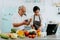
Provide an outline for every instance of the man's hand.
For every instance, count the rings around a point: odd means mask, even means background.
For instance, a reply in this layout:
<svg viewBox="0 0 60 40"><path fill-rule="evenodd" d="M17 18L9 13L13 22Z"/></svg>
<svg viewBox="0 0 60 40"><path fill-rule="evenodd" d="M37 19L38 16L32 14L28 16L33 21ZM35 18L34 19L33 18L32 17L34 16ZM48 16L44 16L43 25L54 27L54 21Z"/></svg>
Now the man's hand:
<svg viewBox="0 0 60 40"><path fill-rule="evenodd" d="M23 23L25 25L29 25L32 20L31 18L28 20L24 20Z"/></svg>
<svg viewBox="0 0 60 40"><path fill-rule="evenodd" d="M24 19L23 23L24 25L28 25L28 21L25 21Z"/></svg>

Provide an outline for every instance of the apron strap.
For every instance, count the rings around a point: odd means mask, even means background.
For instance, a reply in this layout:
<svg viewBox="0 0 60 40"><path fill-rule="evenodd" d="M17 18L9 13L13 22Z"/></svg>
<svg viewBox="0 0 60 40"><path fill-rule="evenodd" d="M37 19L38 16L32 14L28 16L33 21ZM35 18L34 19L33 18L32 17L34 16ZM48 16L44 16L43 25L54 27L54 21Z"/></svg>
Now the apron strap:
<svg viewBox="0 0 60 40"><path fill-rule="evenodd" d="M33 21L34 23L35 20L35 16L34 14ZM39 17L39 21L41 21L40 16L37 17Z"/></svg>

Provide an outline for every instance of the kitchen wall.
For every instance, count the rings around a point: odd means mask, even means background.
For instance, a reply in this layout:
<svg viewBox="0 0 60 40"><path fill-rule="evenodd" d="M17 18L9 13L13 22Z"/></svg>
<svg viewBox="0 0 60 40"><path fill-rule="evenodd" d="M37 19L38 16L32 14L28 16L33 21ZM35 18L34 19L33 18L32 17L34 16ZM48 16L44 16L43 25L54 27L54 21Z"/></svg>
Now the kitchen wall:
<svg viewBox="0 0 60 40"><path fill-rule="evenodd" d="M59 14L58 16L58 8L53 5L53 3L58 2L60 2L59 0L39 0L35 1L29 0L31 1L27 0L29 1L23 0L0 0L0 30L3 32L9 32L12 27L11 21L12 23L11 19L13 15L17 13L19 5L20 6L21 5L25 5L27 9L27 13L26 11L28 17L30 17L33 13L32 9L34 8L32 7L36 5L40 7L41 11L40 12L42 16L43 24L44 24L43 27L45 24L46 23L49 21L53 21L57 23L60 23L60 18L59 20L60 16ZM59 31L59 27L57 32L58 34Z"/></svg>

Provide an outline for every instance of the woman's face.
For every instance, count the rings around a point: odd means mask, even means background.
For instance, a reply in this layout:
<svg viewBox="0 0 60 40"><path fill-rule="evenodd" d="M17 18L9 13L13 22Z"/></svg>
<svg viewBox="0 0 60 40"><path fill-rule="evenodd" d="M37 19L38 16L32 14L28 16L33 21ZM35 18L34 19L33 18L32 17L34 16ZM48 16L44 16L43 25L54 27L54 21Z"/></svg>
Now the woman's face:
<svg viewBox="0 0 60 40"><path fill-rule="evenodd" d="M39 14L40 10L36 10L35 13L35 14Z"/></svg>

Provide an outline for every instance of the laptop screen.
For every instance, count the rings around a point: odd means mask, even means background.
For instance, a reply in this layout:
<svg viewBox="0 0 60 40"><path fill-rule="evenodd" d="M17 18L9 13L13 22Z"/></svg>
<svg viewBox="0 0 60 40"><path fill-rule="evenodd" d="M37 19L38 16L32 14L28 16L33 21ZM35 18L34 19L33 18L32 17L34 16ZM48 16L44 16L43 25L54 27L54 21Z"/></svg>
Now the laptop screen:
<svg viewBox="0 0 60 40"><path fill-rule="evenodd" d="M57 30L57 24L48 24L46 32L47 32L47 35L55 34Z"/></svg>

